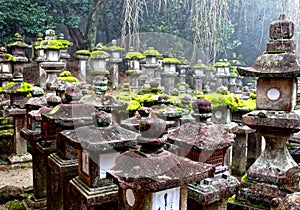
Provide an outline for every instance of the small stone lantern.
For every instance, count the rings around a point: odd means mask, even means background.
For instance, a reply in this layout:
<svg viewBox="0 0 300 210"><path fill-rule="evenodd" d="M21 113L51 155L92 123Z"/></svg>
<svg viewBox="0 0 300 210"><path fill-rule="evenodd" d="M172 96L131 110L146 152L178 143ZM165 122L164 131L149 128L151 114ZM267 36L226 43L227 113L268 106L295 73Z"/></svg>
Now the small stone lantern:
<svg viewBox="0 0 300 210"><path fill-rule="evenodd" d="M91 52L87 50L79 50L75 52L73 56L74 56L75 59L79 60L79 76L78 74L79 79L83 82L86 82L87 70L87 62L89 59Z"/></svg>
<svg viewBox="0 0 300 210"><path fill-rule="evenodd" d="M206 69L208 69L207 65L206 65L200 60L198 60L197 64L194 65L193 82L194 89L198 92L202 92L204 84L205 77L205 73Z"/></svg>
<svg viewBox="0 0 300 210"><path fill-rule="evenodd" d="M21 34L17 33L15 33L14 38L14 42L7 45L11 51L12 55L15 57L17 62L28 62L28 58L26 56L26 51L29 47L30 48L32 47L30 46L24 42L23 42Z"/></svg>
<svg viewBox="0 0 300 210"><path fill-rule="evenodd" d="M17 61L16 60L11 54L7 54L7 51L5 47L1 47L0 50L0 87L4 87L12 78L13 68L12 67L12 63Z"/></svg>
<svg viewBox="0 0 300 210"><path fill-rule="evenodd" d="M66 63L68 58L70 58L70 54L68 53L68 49L71 45L72 47L72 42L69 41L64 39L64 35L63 33L59 33L57 38L59 39L57 40L61 42L63 46L60 51L60 61Z"/></svg>
<svg viewBox="0 0 300 210"><path fill-rule="evenodd" d="M111 76L111 82L113 86L114 86L118 85L119 75L119 65L122 61L121 55L121 51L122 51L125 49L117 45L117 41L114 39L113 39L111 44L113 45L109 46L107 50L108 50L111 56L109 60L109 62L112 66L110 74Z"/></svg>
<svg viewBox="0 0 300 210"><path fill-rule="evenodd" d="M120 154L118 153L123 152L136 145L136 139L139 134L122 128L117 124L111 124L110 114L109 114L102 111L96 114L98 126L88 126L77 128L72 131L65 131L63 134L69 138L69 142L78 149L78 171L79 177L76 177L70 181L70 186L69 193L70 204L73 209L79 209L84 207L84 209L110 209L114 207L116 208L118 187L107 179L106 178L106 171L112 167L115 159Z"/></svg>
<svg viewBox="0 0 300 210"><path fill-rule="evenodd" d="M148 118L142 120L140 124L140 128L142 132L142 136L138 137L138 141L141 146L140 150L134 151L128 151L118 156L112 169L108 170L107 177L113 179L115 183L119 185L118 204L118 209L126 209L130 210L137 209L162 209L187 210L187 184L191 182L198 181L213 175L215 168L211 165L194 162L188 159L176 155L163 149L162 148L166 141L166 138L159 135L165 129L166 125L164 121L154 117L151 113Z"/></svg>

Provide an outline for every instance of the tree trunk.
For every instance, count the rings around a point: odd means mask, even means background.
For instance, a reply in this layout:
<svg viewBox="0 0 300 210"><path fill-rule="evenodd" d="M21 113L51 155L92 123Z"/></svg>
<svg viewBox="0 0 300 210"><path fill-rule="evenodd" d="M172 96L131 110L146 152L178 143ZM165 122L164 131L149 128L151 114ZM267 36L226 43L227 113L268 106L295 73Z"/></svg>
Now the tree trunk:
<svg viewBox="0 0 300 210"><path fill-rule="evenodd" d="M96 38L98 25L99 21L99 17L103 8L107 1L108 0L93 0L93 2L91 5L86 31L87 46L89 50L92 50L96 43Z"/></svg>

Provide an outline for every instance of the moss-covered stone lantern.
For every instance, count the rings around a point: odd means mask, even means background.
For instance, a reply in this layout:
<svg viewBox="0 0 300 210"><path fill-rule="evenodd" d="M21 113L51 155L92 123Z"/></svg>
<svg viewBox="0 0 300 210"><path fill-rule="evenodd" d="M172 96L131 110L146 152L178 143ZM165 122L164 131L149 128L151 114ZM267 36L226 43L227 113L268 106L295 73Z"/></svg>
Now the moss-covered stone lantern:
<svg viewBox="0 0 300 210"><path fill-rule="evenodd" d="M214 171L214 167L212 165L194 162L186 158L180 157L172 153L162 149L166 141L166 137L160 137L166 126L165 121L155 117L152 112L148 117L141 120L140 125L141 135L138 139L138 143L142 146L139 150L133 151L128 151L118 156L112 169L108 170L107 177L112 179L119 186L118 203L118 209L126 209L130 210L137 209L160 209L187 210L187 183L201 180L212 175Z"/></svg>
<svg viewBox="0 0 300 210"><path fill-rule="evenodd" d="M92 51L90 56L91 68L89 72L89 74L93 76L97 76L98 75L103 77L109 75L109 71L106 68L106 58L107 60L110 56L109 53L108 53L103 49L104 47L102 43L98 43L96 46L94 51Z"/></svg>
<svg viewBox="0 0 300 210"><path fill-rule="evenodd" d="M119 65L122 61L121 54L121 52L125 49L117 45L117 41L114 39L113 39L111 44L112 44L111 46L107 47L107 52L108 50L111 56L109 60L109 63L112 65L110 74L111 76L111 82L113 86L114 86L118 85L119 81Z"/></svg>
<svg viewBox="0 0 300 210"><path fill-rule="evenodd" d="M278 177L297 164L291 156L286 147L286 143L292 134L300 130L300 119L298 111L294 110L296 103L297 87L298 85L297 78L300 74L299 58L294 54L295 48L294 41L291 39L294 33L294 24L290 21L286 19L284 14L281 14L278 20L270 24L270 40L267 45L267 49L265 53L257 58L254 64L250 67L238 67L239 75L258 77L257 86L257 99L256 104L257 110L250 112L242 117L243 123L253 129L256 129L264 138L266 142L265 149L254 163L250 167L247 172L247 179L255 181L255 184L248 182L242 182L240 193L237 199L242 200L246 200L254 205L259 203L267 208L274 197L282 197L282 192L277 188L278 182Z"/></svg>
<svg viewBox="0 0 300 210"><path fill-rule="evenodd" d="M142 76L142 72L140 69L140 60L144 59L145 57L142 53L138 52L134 52L132 48L131 48L129 52L125 56L127 60L128 58L128 69L125 73L129 76L129 81L131 90L135 93L138 93L139 83L138 77L139 78L141 74Z"/></svg>
<svg viewBox="0 0 300 210"><path fill-rule="evenodd" d="M10 80L11 82L13 72L12 63L17 61L16 60L12 55L7 53L7 49L5 47L1 47L0 50L0 87L4 87Z"/></svg>
<svg viewBox="0 0 300 210"><path fill-rule="evenodd" d="M28 58L26 56L26 51L29 47L30 48L32 47L24 42L23 42L21 34L17 33L15 33L14 38L14 42L7 45L10 50L12 55L16 58L16 62L28 62Z"/></svg>
<svg viewBox="0 0 300 210"><path fill-rule="evenodd" d="M175 86L175 78L177 77L178 73L177 71L176 73L176 66L182 63L181 62L179 59L171 57L167 57L169 58L165 58L162 60L163 66L163 72L161 73L162 77L162 84L165 88L165 92L169 95L174 88Z"/></svg>

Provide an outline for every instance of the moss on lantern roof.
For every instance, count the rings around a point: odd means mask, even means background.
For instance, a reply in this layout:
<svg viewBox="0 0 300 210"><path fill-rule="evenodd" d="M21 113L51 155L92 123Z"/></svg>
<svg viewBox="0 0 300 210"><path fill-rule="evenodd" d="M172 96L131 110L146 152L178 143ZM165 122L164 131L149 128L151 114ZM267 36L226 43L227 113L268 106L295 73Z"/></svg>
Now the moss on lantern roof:
<svg viewBox="0 0 300 210"><path fill-rule="evenodd" d="M19 83L14 82L10 82L5 85L5 86L0 88L0 93L4 92L11 93L17 92L18 93L28 93L32 90L34 86L30 84L25 82Z"/></svg>
<svg viewBox="0 0 300 210"><path fill-rule="evenodd" d="M167 64L181 64L181 61L179 59L170 57L168 58L164 58L162 61L162 63Z"/></svg>
<svg viewBox="0 0 300 210"><path fill-rule="evenodd" d="M42 49L55 50L59 50L65 48L61 41L59 40L43 40L39 43L41 44L35 47L37 49Z"/></svg>
<svg viewBox="0 0 300 210"><path fill-rule="evenodd" d="M149 47L148 49L144 51L143 55L146 56L160 57L163 55L161 54L156 50L152 47Z"/></svg>
<svg viewBox="0 0 300 210"><path fill-rule="evenodd" d="M75 57L77 55L83 55L90 56L91 54L92 53L88 50L79 50L74 53Z"/></svg>
<svg viewBox="0 0 300 210"><path fill-rule="evenodd" d="M255 98L251 98L247 100L241 100L236 94L230 93L224 95L222 94L217 93L214 93L210 94L206 94L208 95L201 94L196 97L199 98L203 98L207 100L212 103L212 108L214 108L222 106L226 106L230 107L232 112L239 112L237 111L247 112L252 111L256 109L256 100Z"/></svg>
<svg viewBox="0 0 300 210"><path fill-rule="evenodd" d="M230 66L230 62L229 61L225 61L221 59L213 65L216 67L225 67Z"/></svg>
<svg viewBox="0 0 300 210"><path fill-rule="evenodd" d="M62 48L66 48L65 49L73 45L73 43L68 40L60 39L56 41L62 42L61 43L64 47Z"/></svg>
<svg viewBox="0 0 300 210"><path fill-rule="evenodd" d="M138 60L145 58L145 57L142 53L138 52L128 52L125 57L128 59L140 59Z"/></svg>
<svg viewBox="0 0 300 210"><path fill-rule="evenodd" d="M97 51L92 51L90 55L91 58L107 58L111 56L106 52L102 50L95 50Z"/></svg>
<svg viewBox="0 0 300 210"><path fill-rule="evenodd" d="M121 51L125 49L119 46L113 45L106 48L108 49L106 50L111 51Z"/></svg>
<svg viewBox="0 0 300 210"><path fill-rule="evenodd" d="M205 70L210 70L211 68L211 67L201 62L198 62L198 63L194 65L194 68L204 69Z"/></svg>
<svg viewBox="0 0 300 210"><path fill-rule="evenodd" d="M31 46L22 41L16 41L7 45L8 47L12 47L16 46L22 48L31 48Z"/></svg>
<svg viewBox="0 0 300 210"><path fill-rule="evenodd" d="M16 60L14 56L10 54L6 53L0 53L0 62L16 62Z"/></svg>

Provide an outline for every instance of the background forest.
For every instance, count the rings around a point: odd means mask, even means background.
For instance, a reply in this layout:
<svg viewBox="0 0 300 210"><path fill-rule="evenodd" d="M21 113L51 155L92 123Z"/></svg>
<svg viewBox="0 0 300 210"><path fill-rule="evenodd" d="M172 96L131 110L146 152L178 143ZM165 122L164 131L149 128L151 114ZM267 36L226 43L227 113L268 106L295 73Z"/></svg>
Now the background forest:
<svg viewBox="0 0 300 210"><path fill-rule="evenodd" d="M298 41L299 9L299 1L293 0L150 0L49 0L0 0L0 42L1 47L12 41L13 33L20 32L26 42L33 42L38 33L44 33L46 29L54 29L58 33L64 33L65 38L73 42L73 51L80 49L92 49L97 42L109 43L113 39L117 39L122 46L126 48L133 45L136 50L143 50L146 46L142 43L141 34L146 33L151 34L156 33L167 34L189 43L195 48L200 49L207 58L206 62L213 62L221 58L230 57L233 52L242 57L247 65L251 65L257 56L263 53L269 37L269 24L278 18L280 13L285 13L288 19L292 20L296 25L294 38ZM169 52L180 58L180 51L170 48ZM185 47L180 41L177 45L178 49ZM172 39L164 40L167 46Z"/></svg>

